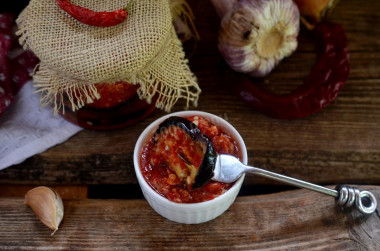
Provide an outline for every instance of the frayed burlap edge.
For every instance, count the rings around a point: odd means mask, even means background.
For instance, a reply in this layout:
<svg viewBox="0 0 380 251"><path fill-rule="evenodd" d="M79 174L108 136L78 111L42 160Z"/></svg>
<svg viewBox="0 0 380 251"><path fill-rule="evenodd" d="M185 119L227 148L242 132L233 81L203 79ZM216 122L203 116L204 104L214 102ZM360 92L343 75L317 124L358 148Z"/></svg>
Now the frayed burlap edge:
<svg viewBox="0 0 380 251"><path fill-rule="evenodd" d="M38 70L33 75L33 80L35 89L35 93L40 93L40 104L43 106L53 104L55 115L59 112L65 113L65 106L64 104L67 100L70 104L69 107L71 107L73 112L83 107L87 103L93 103L95 99L100 99L100 95L97 91L95 84L90 84L86 82L69 79L61 76L42 62L38 66ZM59 85L55 84L59 82Z"/></svg>
<svg viewBox="0 0 380 251"><path fill-rule="evenodd" d="M138 94L140 98L150 103L155 99L155 106L167 112L170 112L175 103L180 99L186 99L186 108L190 107L190 101L196 108L198 100L201 91L197 83L197 79L190 69L181 44L175 32L173 26L166 43L160 52L140 71L135 73L124 79L120 79L117 81L125 81L134 84L139 84ZM62 76L58 73L51 69L45 64L41 62L38 69L33 75L33 79L35 83L36 92L41 94L41 105L53 104L55 113L59 111L65 112L64 100L68 100L73 111L77 110L82 107L87 103L91 103L100 97L95 86L98 83L91 83L80 80L76 80L66 76ZM181 67L170 68L171 65L176 65ZM172 70L172 74L167 73Z"/></svg>
<svg viewBox="0 0 380 251"><path fill-rule="evenodd" d="M155 57L150 67L135 76L137 77L131 82L138 83L145 82L145 85L141 86L138 91L140 98L145 99L149 104L158 93L156 107L169 112L176 102L180 99L186 99L186 107L187 109L192 101L193 106L197 106L198 99L201 92L201 90L198 85L196 77L191 71L188 65L188 61L185 57L185 54L182 48L182 44L177 37L173 26L170 35L169 43L159 57ZM157 82L156 80L165 79L168 71L172 71L171 75L175 75L173 71L179 70L181 71L177 73L177 79L174 81ZM175 65L181 65L181 67L177 69L167 69L166 65L161 63L170 60L176 61Z"/></svg>

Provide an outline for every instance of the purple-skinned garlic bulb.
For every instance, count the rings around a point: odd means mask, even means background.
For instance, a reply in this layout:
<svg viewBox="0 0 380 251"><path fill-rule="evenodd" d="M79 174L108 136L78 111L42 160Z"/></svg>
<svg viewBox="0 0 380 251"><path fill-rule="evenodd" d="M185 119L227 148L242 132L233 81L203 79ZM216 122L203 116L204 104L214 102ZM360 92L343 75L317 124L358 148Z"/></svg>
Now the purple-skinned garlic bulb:
<svg viewBox="0 0 380 251"><path fill-rule="evenodd" d="M256 77L263 77L272 71L282 59L292 54L297 49L297 37L299 32L300 22L299 11L295 3L291 0L211 0L215 7L218 14L222 19L218 40L218 48L224 59L233 70Z"/></svg>

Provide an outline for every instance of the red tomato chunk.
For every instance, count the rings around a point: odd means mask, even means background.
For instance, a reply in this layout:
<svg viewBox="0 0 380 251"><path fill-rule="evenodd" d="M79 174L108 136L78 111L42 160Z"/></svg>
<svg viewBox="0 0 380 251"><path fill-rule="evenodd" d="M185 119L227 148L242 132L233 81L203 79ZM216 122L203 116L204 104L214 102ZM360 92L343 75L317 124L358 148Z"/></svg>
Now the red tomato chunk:
<svg viewBox="0 0 380 251"><path fill-rule="evenodd" d="M227 191L233 184L229 184L211 181L202 187L195 189L185 185L171 168L167 161L171 159L171 152L166 150L164 144L155 144L152 136L150 140L144 144L140 161L140 165L142 173L148 184L158 193L171 201L179 203L196 203L211 200ZM199 127L200 131L211 139L217 153L224 153L240 157L239 149L235 141L219 127L213 124L200 116L195 116L187 118ZM184 136L182 130L177 130L179 134L174 136L167 137L183 137L182 145L177 147L181 147L183 151L191 152L195 146L189 142L189 137Z"/></svg>

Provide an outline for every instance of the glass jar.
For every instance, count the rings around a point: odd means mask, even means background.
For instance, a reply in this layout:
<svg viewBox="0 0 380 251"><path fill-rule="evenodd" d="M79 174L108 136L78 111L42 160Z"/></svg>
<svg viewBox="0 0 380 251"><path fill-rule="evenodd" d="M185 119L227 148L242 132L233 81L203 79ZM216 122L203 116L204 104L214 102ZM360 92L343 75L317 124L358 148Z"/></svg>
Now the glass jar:
<svg viewBox="0 0 380 251"><path fill-rule="evenodd" d="M65 106L64 113L60 110L59 114L67 120L83 128L97 130L107 130L118 129L135 124L148 116L156 109L154 103L149 105L146 101L139 99L137 93L138 85L131 85L125 82L117 82L113 84L100 84L96 86L101 98L74 111L72 109L71 103L67 96L63 96L63 105Z"/></svg>

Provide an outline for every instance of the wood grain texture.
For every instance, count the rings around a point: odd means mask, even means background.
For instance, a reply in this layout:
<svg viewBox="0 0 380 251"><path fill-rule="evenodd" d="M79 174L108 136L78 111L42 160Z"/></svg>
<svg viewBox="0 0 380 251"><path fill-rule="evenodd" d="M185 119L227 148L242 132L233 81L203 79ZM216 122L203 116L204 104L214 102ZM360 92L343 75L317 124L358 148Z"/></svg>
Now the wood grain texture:
<svg viewBox="0 0 380 251"><path fill-rule="evenodd" d="M188 0L196 16L195 24L201 36L201 40L189 60L191 68L198 78L202 91L197 109L213 113L227 119L242 134L248 149L249 163L273 171L282 173L322 184L350 183L373 184L380 184L380 25L380 1L369 1L351 0L341 1L330 17L331 20L342 24L348 37L351 61L351 71L349 80L335 101L322 111L307 118L289 121L272 119L252 110L241 102L234 93L234 83L227 82L222 75L224 64L217 50L217 34L220 21L209 1ZM136 183L132 158L133 147L139 135L148 124L165 113L157 110L153 115L138 124L121 130L104 132L84 130L65 142L27 160L23 163L0 171L0 184L14 184L78 185L85 184L125 184ZM315 46L309 32L302 29L299 39L299 48L292 56L286 59L268 76L262 82L275 92L286 93L300 85L312 66L316 57L314 50ZM274 184L269 180L248 176L244 184ZM184 104L180 101L172 111L183 110Z"/></svg>
<svg viewBox="0 0 380 251"><path fill-rule="evenodd" d="M74 186L72 185L70 186L61 185L57 186L52 186L51 188L55 190L61 197L63 199L84 199L88 198L88 187L85 185L78 185ZM2 197L6 197L10 196L15 197L23 197L30 190L36 187L37 186L31 185L0 185L0 198Z"/></svg>
<svg viewBox="0 0 380 251"><path fill-rule="evenodd" d="M222 215L214 220L206 223L194 225L178 224L165 219L154 212L145 200L64 200L65 215L59 229L52 238L50 234L51 230L46 227L36 218L31 209L23 205L23 200L18 198L0 199L0 249L28 250L32 249L49 250L156 250L250 250L258 249L263 250L380 250L380 217L378 209L372 216L364 217L354 210L343 210L335 205L333 198L305 190L290 191L268 195L241 197ZM378 200L380 199L380 187L359 187L373 192Z"/></svg>

